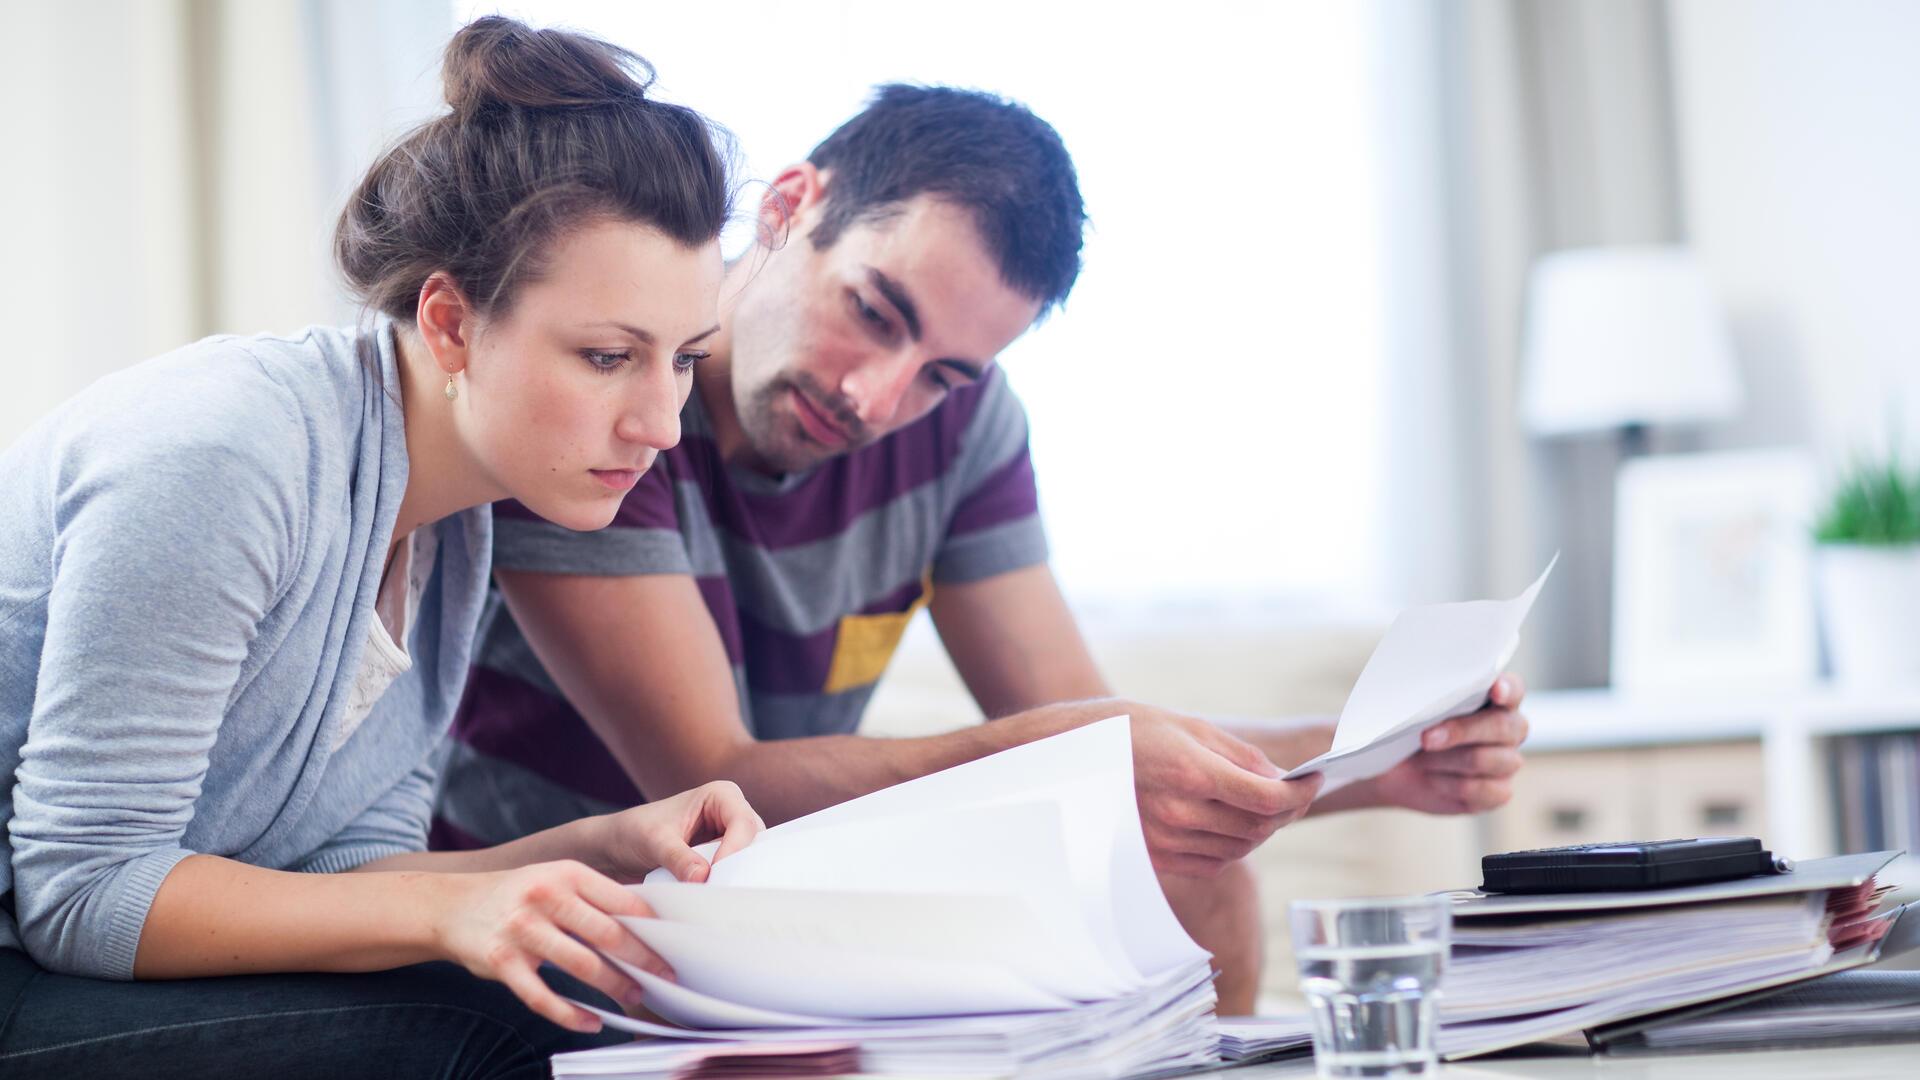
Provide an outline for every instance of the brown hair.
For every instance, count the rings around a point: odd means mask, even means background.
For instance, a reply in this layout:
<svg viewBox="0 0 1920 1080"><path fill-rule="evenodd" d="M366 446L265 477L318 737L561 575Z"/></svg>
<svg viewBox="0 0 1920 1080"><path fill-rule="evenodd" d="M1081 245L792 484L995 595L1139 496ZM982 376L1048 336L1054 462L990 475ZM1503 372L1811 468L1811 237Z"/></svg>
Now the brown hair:
<svg viewBox="0 0 1920 1080"><path fill-rule="evenodd" d="M449 112L414 129L380 157L350 197L335 229L334 254L344 278L367 308L410 323L422 284L437 270L447 273L482 317L504 316L519 288L540 275L548 245L573 227L597 218L646 224L689 248L714 240L731 214L731 139L691 109L647 98L655 71L641 56L596 38L489 15L460 28L446 47L442 78Z"/></svg>

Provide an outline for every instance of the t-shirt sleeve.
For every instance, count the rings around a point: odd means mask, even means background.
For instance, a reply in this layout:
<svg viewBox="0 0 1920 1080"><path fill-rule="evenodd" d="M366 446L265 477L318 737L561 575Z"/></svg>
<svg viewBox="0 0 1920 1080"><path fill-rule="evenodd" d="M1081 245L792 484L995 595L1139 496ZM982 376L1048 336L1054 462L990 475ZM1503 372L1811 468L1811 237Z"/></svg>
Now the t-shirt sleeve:
<svg viewBox="0 0 1920 1080"><path fill-rule="evenodd" d="M981 399L965 428L955 471L956 500L933 566L935 584L965 583L1047 562L1048 548L1038 508L1036 479L1030 455L1026 413L997 367L980 389Z"/></svg>
<svg viewBox="0 0 1920 1080"><path fill-rule="evenodd" d="M596 576L690 574L693 570L680 529L680 518L675 502L673 473L670 460L662 454L624 499L610 526L596 531L576 531L541 518L516 500L494 505L494 566L500 569Z"/></svg>

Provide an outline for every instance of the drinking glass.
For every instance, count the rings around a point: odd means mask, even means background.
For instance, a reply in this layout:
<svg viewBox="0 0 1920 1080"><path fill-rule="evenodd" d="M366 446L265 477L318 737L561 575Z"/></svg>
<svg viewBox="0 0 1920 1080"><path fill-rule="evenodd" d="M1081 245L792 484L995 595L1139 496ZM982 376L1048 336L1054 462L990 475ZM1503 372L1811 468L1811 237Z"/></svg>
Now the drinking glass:
<svg viewBox="0 0 1920 1080"><path fill-rule="evenodd" d="M1435 1008L1450 944L1451 906L1445 895L1395 898L1297 901L1291 907L1291 929L1303 992L1310 1003L1317 1070L1321 1077L1397 1077L1425 1075L1437 1069Z"/></svg>

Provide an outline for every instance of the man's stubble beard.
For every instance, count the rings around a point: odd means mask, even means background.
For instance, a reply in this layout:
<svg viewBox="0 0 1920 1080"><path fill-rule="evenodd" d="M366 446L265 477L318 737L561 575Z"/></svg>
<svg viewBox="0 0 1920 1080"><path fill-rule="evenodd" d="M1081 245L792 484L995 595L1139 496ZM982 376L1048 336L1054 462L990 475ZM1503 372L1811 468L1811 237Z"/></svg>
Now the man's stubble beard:
<svg viewBox="0 0 1920 1080"><path fill-rule="evenodd" d="M739 414L742 432L753 453L769 468L782 474L805 471L872 443L875 437L843 401L820 390L814 380L804 372L791 374L782 372L775 375L750 395L747 405ZM837 450L822 447L808 439L801 429L797 418L779 412L777 406L789 391L807 398L833 417L849 435L847 446Z"/></svg>

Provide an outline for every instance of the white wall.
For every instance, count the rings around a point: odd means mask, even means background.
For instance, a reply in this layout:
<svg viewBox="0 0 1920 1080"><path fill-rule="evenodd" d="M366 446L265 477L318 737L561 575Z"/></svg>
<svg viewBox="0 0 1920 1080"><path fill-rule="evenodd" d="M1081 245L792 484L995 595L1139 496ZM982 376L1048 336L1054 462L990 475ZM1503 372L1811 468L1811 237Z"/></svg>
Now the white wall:
<svg viewBox="0 0 1920 1080"><path fill-rule="evenodd" d="M7 9L8 32L0 37L0 204L6 215L0 259L0 326L5 326L5 346L0 351L0 448L77 388L126 363L185 340L192 330L198 288L191 251L195 238L182 208L190 200L189 117L183 22L171 5L103 1L89 4L24 3Z"/></svg>
<svg viewBox="0 0 1920 1080"><path fill-rule="evenodd" d="M1673 0L1670 11L1687 232L1724 290L1750 383L1747 416L1715 437L1727 445L1808 441L1833 465L1857 448L1881 443L1897 426L1911 459L1920 442L1920 3L1896 0Z"/></svg>
<svg viewBox="0 0 1920 1080"><path fill-rule="evenodd" d="M102 375L217 331L284 331L352 317L330 260L331 228L347 190L388 139L438 106L437 57L452 27L451 10L444 0L34 0L7 6L8 32L0 42L0 203L8 215L0 239L0 324L7 332L0 358L0 449L49 410Z"/></svg>

